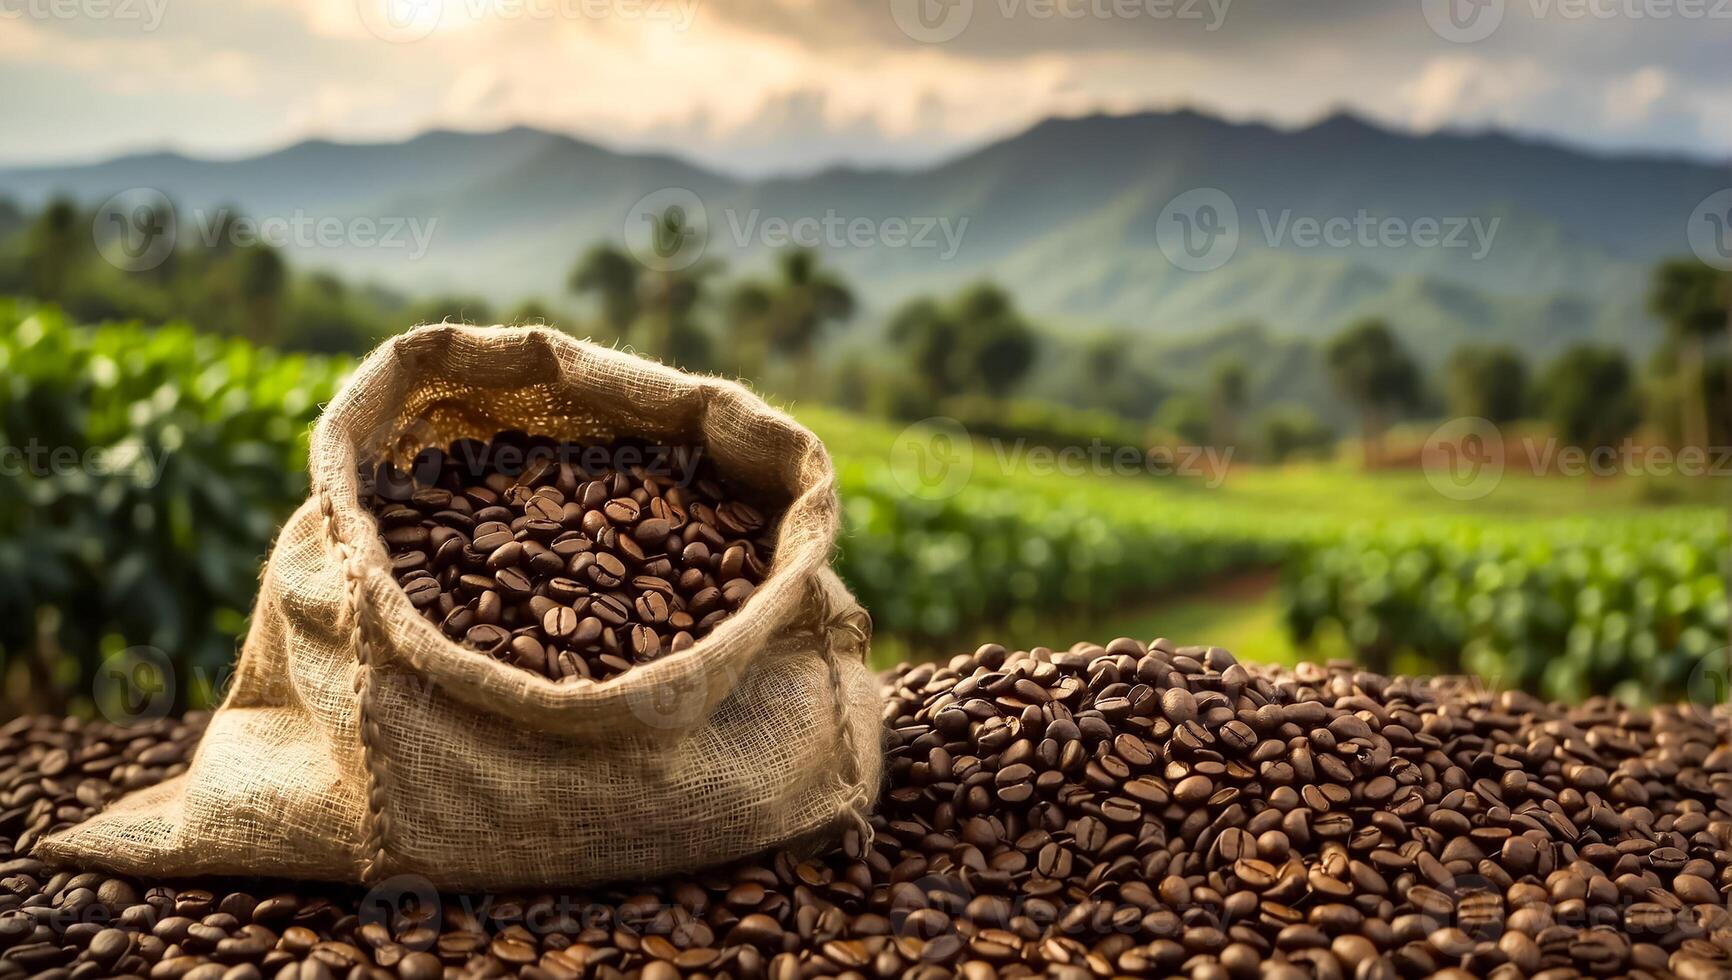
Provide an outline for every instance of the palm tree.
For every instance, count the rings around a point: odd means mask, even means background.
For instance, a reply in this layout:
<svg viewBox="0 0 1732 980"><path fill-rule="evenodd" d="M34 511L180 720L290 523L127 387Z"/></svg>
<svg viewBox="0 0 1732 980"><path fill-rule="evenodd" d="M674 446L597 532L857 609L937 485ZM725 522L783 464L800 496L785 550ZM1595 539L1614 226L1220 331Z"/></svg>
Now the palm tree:
<svg viewBox="0 0 1732 980"><path fill-rule="evenodd" d="M1479 417L1499 425L1519 419L1527 411L1529 402L1527 365L1518 351L1510 345L1463 344L1453 351L1446 365L1445 384L1446 401L1450 412L1457 417Z"/></svg>
<svg viewBox="0 0 1732 980"><path fill-rule="evenodd" d="M1247 380L1244 365L1236 359L1228 358L1216 364L1211 387L1211 438L1216 447L1230 447L1236 444L1239 414L1243 411L1247 398Z"/></svg>
<svg viewBox="0 0 1732 980"><path fill-rule="evenodd" d="M595 245L579 259L568 277L568 290L579 295L594 294L599 298L604 320L616 338L626 337L641 312L640 291L640 265L629 256L613 246L604 243Z"/></svg>
<svg viewBox="0 0 1732 980"><path fill-rule="evenodd" d="M969 368L989 395L999 399L1018 383L1032 366L1037 352L1037 339L1032 328L1016 309L1010 295L992 282L979 282L967 288L955 303L962 338L968 351Z"/></svg>
<svg viewBox="0 0 1732 980"><path fill-rule="evenodd" d="M1634 376L1625 353L1615 347L1583 343L1567 349L1549 365L1539 384L1540 400L1544 414L1566 444L1586 448L1612 446L1632 431L1639 421Z"/></svg>
<svg viewBox="0 0 1732 980"><path fill-rule="evenodd" d="M951 395L977 392L1001 399L1028 373L1038 353L1038 337L1003 290L989 282L979 282L942 304L924 296L907 302L892 316L887 334L891 342L906 353L912 372L921 382L926 397L932 405Z"/></svg>
<svg viewBox="0 0 1732 980"><path fill-rule="evenodd" d="M237 264L236 278L245 316L244 333L255 342L268 344L276 341L281 312L287 288L288 271L282 256L273 246L256 244L237 251L233 259Z"/></svg>
<svg viewBox="0 0 1732 980"><path fill-rule="evenodd" d="M1418 402L1418 368L1402 348L1388 324L1379 318L1365 318L1350 325L1328 343L1326 357L1336 384L1344 397L1358 408L1362 421L1364 465L1369 469L1382 459L1383 438L1391 412Z"/></svg>
<svg viewBox="0 0 1732 980"><path fill-rule="evenodd" d="M733 285L725 302L727 326L734 350L733 367L738 376L762 383L768 351L768 318L773 302L772 288L756 280L745 280Z"/></svg>
<svg viewBox="0 0 1732 980"><path fill-rule="evenodd" d="M1709 440L1709 423L1704 380L1705 347L1709 338L1723 329L1732 329L1732 320L1728 319L1728 286L1722 274L1705 264L1693 259L1674 259L1662 263L1654 272L1648 295L1648 309L1662 321L1678 348L1678 387L1683 399L1681 410L1683 443L1688 446L1706 446Z"/></svg>
<svg viewBox="0 0 1732 980"><path fill-rule="evenodd" d="M639 343L644 349L667 361L696 369L707 366L709 350L709 342L694 314L704 299L709 278L719 271L719 266L709 262L701 262L686 268L656 271L643 282L641 297L647 328Z"/></svg>
<svg viewBox="0 0 1732 980"><path fill-rule="evenodd" d="M904 352L929 407L935 407L941 399L951 392L954 371L952 366L961 343L955 319L934 300L928 297L918 297L904 303L891 317L887 333L889 341Z"/></svg>
<svg viewBox="0 0 1732 980"><path fill-rule="evenodd" d="M25 261L31 294L38 298L51 301L62 300L70 285L84 240L79 229L79 216L75 205L68 199L56 198L40 213L29 231Z"/></svg>
<svg viewBox="0 0 1732 980"><path fill-rule="evenodd" d="M766 321L768 345L788 354L796 369L795 397L803 396L812 380L816 341L829 325L846 321L854 314L855 298L844 281L821 266L814 252L804 249L785 251L779 258L780 277L774 288Z"/></svg>

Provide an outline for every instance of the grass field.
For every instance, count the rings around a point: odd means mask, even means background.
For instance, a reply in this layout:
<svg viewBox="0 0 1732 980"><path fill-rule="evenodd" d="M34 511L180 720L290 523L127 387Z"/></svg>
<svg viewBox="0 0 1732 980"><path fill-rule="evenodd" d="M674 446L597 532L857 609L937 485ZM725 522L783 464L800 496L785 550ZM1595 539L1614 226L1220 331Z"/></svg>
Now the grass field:
<svg viewBox="0 0 1732 980"><path fill-rule="evenodd" d="M1271 466L1235 463L1218 482L1215 475L1165 477L1101 474L1064 475L1030 472L1028 465L1001 467L1015 449L983 443L976 446L969 483L1041 493L1111 493L1127 503L1267 517L1273 515L1299 522L1360 523L1455 516L1489 520L1552 519L1569 515L1638 516L1663 511L1701 511L1710 519L1724 520L1725 508L1732 503L1732 477L1687 477L1674 474L1603 478L1536 474L1512 465L1496 488L1480 499L1457 499L1437 491L1417 464L1367 472L1352 451L1344 450L1339 461ZM795 407L795 415L822 437L836 460L889 460L901 428L891 423L821 407Z"/></svg>
<svg viewBox="0 0 1732 980"><path fill-rule="evenodd" d="M1032 500L1030 526L1040 527L1042 509L1082 508L1110 528L1192 529L1191 548L1207 549L1213 533L1229 539L1323 542L1369 533L1379 539L1402 540L1451 527L1498 528L1507 536L1539 540L1571 524L1640 539L1648 528L1656 538L1678 535L1683 528L1726 526L1727 481L1716 478L1543 476L1512 466L1489 495L1471 500L1438 491L1418 465L1367 472L1349 461L1281 466L1247 465L1189 477L1040 472L1001 445L977 440L966 483L952 489L968 513L978 509L977 500ZM1134 556L1115 575L1121 591L1110 605L1080 605L1054 596L1028 595L990 622L926 637L895 629L883 631L873 659L884 665L906 658L944 657L988 640L1019 646L1067 644L1081 638L1103 642L1120 635L1224 646L1249 660L1284 663L1349 654L1345 636L1324 627L1302 647L1290 635L1284 595L1272 570L1280 559L1251 550L1236 562L1192 576L1139 575ZM824 438L843 475L845 497L852 477L886 470L902 431L893 425L823 409L804 409L795 413ZM1429 665L1400 650L1392 654L1401 668L1421 672ZM951 563L967 563L965 541L947 555Z"/></svg>
<svg viewBox="0 0 1732 980"><path fill-rule="evenodd" d="M1490 495L1468 500L1415 465L1362 472L1348 446L1337 462L1271 467L1167 456L1164 476L1145 473L1139 454L1094 445L1058 452L932 426L909 428L821 407L798 406L794 413L820 433L834 458L845 521L835 561L877 623L876 662L947 657L987 640L1023 647L1128 636L1224 646L1251 660L1287 662L1349 654L1400 667L1409 652L1443 666L1536 679L1559 691L1676 685L1707 650L1726 643L1724 479L1540 477L1511 466ZM230 660L274 526L303 493L306 429L346 365L338 360L287 357L237 341L123 324L80 329L56 314L0 305L0 426L16 446L31 440L72 447L127 447L174 464L149 481L135 467L82 471L39 481L0 471L0 635L4 670L60 671L73 686L124 646L147 643L214 670ZM38 630L51 628L64 658L8 654L39 649ZM1401 434L1393 459L1417 461L1418 431ZM38 620L37 612L75 607L81 614Z"/></svg>

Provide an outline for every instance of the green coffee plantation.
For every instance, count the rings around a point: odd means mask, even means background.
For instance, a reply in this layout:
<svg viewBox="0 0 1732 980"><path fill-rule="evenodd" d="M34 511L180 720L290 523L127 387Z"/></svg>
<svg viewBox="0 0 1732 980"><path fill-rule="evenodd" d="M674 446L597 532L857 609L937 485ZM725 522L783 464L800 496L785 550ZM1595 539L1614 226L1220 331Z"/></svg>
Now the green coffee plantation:
<svg viewBox="0 0 1732 980"><path fill-rule="evenodd" d="M1566 520L1540 526L1476 525L1461 521L1348 533L1336 541L1297 555L1288 568L1289 624L1301 641L1332 628L1364 659L1383 665L1402 654L1416 655L1439 670L1466 670L1495 682L1572 700L1608 690L1635 702L1681 695L1701 658L1727 648L1727 529L1722 515L1705 511L1632 520Z"/></svg>
<svg viewBox="0 0 1732 980"><path fill-rule="evenodd" d="M1321 655L1343 652L1408 668L1467 669L1497 681L1573 698L1610 690L1637 698L1678 692L1702 654L1726 646L1726 522L1712 508L1646 505L1645 488L1512 479L1495 497L1471 504L1439 498L1416 473L1362 474L1344 467L1235 471L1225 484L1184 476L1052 475L980 450L966 478L936 494L917 492L894 463L899 426L815 407L797 413L824 438L836 460L847 525L837 566L873 613L884 651L940 657L983 633L1025 643L1056 621L1088 631L1158 597L1189 594L1225 577L1281 567L1286 629ZM346 370L342 361L282 354L176 327L73 327L53 311L0 303L0 447L71 447L74 466L12 453L0 468L0 649L9 693L27 691L82 711L103 658L135 644L169 651L182 667L181 704L200 704L219 694L274 527L303 496L307 428Z"/></svg>
<svg viewBox="0 0 1732 980"><path fill-rule="evenodd" d="M26 672L33 692L86 689L102 659L131 644L173 651L202 678L215 679L230 661L257 582L259 562L278 523L305 493L306 433L321 400L335 390L342 365L326 360L286 355L176 327L156 329L124 324L89 330L70 329L56 313L0 304L0 443L9 453L0 466L0 641L9 675Z"/></svg>

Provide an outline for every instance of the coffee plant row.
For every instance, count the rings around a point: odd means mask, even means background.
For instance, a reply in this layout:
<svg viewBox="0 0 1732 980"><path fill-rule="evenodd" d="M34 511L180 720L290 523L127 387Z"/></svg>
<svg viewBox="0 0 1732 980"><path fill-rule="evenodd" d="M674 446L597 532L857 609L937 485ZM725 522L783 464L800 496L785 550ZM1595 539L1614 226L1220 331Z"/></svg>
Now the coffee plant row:
<svg viewBox="0 0 1732 980"><path fill-rule="evenodd" d="M1406 531L1343 534L1330 520L1218 507L1210 498L1138 493L1130 482L979 473L947 495L912 494L882 453L832 435L847 525L837 566L873 614L879 631L931 650L972 629L1036 617L1085 617L1248 568L1287 566L1291 627L1302 640L1334 626L1358 655L1376 661L1407 651L1445 669L1469 669L1524 686L1573 697L1631 681L1653 691L1682 691L1700 654L1725 645L1724 520L1641 517L1620 533L1549 524L1495 531L1423 522ZM7 710L61 708L83 697L136 696L148 678L127 677L105 686L105 674L139 661L114 655L141 646L170 661L175 705L200 704L220 695L274 529L305 494L305 441L320 404L335 392L348 362L273 352L176 326L154 329L128 324L75 328L54 311L0 301L0 665Z"/></svg>
<svg viewBox="0 0 1732 980"><path fill-rule="evenodd" d="M1502 686L1520 687L1569 701L1608 691L1636 703L1686 696L1724 700L1728 659L1728 535L1724 515L1706 510L1626 518L1487 525L1445 521L1351 533L1296 555L1286 568L1289 628L1302 643L1328 630L1368 663L1386 665L1403 654L1416 655L1438 671L1468 671Z"/></svg>
<svg viewBox="0 0 1732 980"><path fill-rule="evenodd" d="M56 311L0 302L0 644L15 706L54 708L58 690L90 693L103 685L102 663L149 667L163 655L175 659L173 674L116 678L116 694L143 697L170 683L177 703L197 703L218 695L250 607L262 560L277 526L306 493L305 441L320 404L333 394L345 365L331 360L278 353L178 326L151 330L134 324L74 329ZM134 646L166 653L117 657Z"/></svg>
<svg viewBox="0 0 1732 980"><path fill-rule="evenodd" d="M872 613L877 628L931 644L973 626L1003 623L1022 612L1075 618L1206 583L1212 576L1278 564L1295 546L1292 530L1273 518L1218 515L1206 507L1161 506L1112 484L1056 479L1039 488L1033 478L1005 483L974 481L953 495L932 500L908 493L882 460L849 457L835 445L847 532L840 546L838 569Z"/></svg>

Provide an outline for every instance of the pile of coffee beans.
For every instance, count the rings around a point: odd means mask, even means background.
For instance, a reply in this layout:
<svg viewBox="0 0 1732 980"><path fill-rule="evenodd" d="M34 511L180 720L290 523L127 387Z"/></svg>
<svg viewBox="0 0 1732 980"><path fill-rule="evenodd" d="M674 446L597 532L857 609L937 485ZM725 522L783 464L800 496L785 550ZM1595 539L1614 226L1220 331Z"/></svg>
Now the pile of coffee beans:
<svg viewBox="0 0 1732 980"><path fill-rule="evenodd" d="M774 523L760 509L730 493L699 449L656 447L635 443L579 444L507 430L487 441L465 440L422 452L405 472L385 462L368 475L365 500L376 517L398 580L415 607L453 639L476 651L558 681L599 680L688 647L748 600L764 577L773 551Z"/></svg>
<svg viewBox="0 0 1732 980"><path fill-rule="evenodd" d="M46 867L23 855L42 832L82 818L116 791L181 771L202 719L128 727L28 718L0 729L0 977L327 978L733 978L1111 976L1275 977L1721 977L1732 971L1732 757L1726 716L1684 707L1635 712L1600 699L1569 708L1459 682L1387 678L1338 664L1285 671L1239 665L1225 650L1120 641L1017 653L991 645L941 666L902 667L885 678L888 774L872 838L850 829L835 854L805 860L783 853L678 879L569 894L439 895L408 874L366 890L265 882L156 882Z"/></svg>

